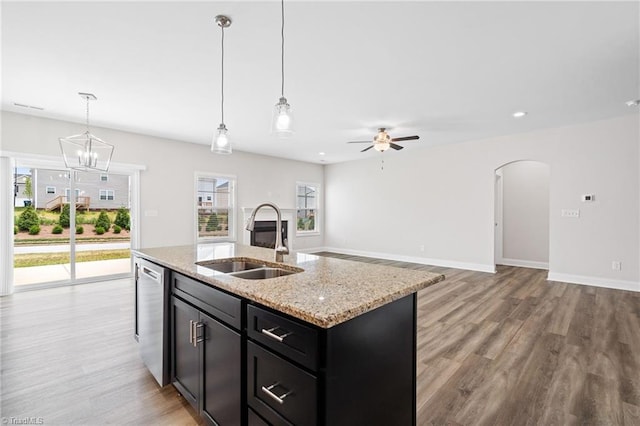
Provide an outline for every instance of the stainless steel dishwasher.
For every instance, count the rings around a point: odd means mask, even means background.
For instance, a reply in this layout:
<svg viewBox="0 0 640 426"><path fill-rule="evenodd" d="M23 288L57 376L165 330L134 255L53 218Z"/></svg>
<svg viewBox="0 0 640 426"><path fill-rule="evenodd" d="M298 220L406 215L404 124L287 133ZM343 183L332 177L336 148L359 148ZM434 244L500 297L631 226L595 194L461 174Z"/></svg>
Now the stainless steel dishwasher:
<svg viewBox="0 0 640 426"><path fill-rule="evenodd" d="M168 333L169 329L169 271L164 268L144 259L136 258L136 314L138 338L141 358L158 383L162 386L169 384L169 375L170 371L169 360L169 347L170 341Z"/></svg>

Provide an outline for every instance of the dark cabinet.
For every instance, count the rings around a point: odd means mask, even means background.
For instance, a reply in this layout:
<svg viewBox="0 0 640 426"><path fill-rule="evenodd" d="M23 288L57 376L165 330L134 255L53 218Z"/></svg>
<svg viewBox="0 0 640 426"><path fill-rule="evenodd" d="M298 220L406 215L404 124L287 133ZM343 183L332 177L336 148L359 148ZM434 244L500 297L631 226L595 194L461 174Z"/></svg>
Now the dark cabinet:
<svg viewBox="0 0 640 426"><path fill-rule="evenodd" d="M191 280L178 274L173 274L174 294L172 298L172 345L173 351L172 380L175 387L209 424L224 426L228 425L233 426L242 424L242 343L240 333L223 322L213 313L218 313L220 309L205 309L208 304L190 294L190 302L194 303L197 307L177 296L181 294L176 288ZM206 296L210 292L223 293L222 300L229 301L226 297L233 297L199 283ZM216 295L209 299L202 297L210 302L221 295ZM233 298L240 305L240 300ZM219 307L224 312L225 306Z"/></svg>
<svg viewBox="0 0 640 426"><path fill-rule="evenodd" d="M258 413L256 424L262 419L271 425L287 425L308 426L319 425L342 426L365 425L370 426L415 425L416 345L416 295L412 294L328 329L318 328L270 309L254 305L247 305L247 399L249 420Z"/></svg>
<svg viewBox="0 0 640 426"><path fill-rule="evenodd" d="M409 295L329 328L319 327L278 311L241 298L172 271L171 278L171 379L176 388L208 424L222 426L355 426L416 425L416 294Z"/></svg>
<svg viewBox="0 0 640 426"><path fill-rule="evenodd" d="M175 297L172 297L172 330L173 364L172 379L174 385L188 402L196 409L198 409L200 375L202 370L199 361L200 356L199 349L193 338L194 326L199 320L199 311L195 308Z"/></svg>
<svg viewBox="0 0 640 426"><path fill-rule="evenodd" d="M242 357L241 350L241 340L239 334L206 314L200 313L201 334L205 336L202 344L203 372L202 377L201 414L219 425L241 425L241 361Z"/></svg>

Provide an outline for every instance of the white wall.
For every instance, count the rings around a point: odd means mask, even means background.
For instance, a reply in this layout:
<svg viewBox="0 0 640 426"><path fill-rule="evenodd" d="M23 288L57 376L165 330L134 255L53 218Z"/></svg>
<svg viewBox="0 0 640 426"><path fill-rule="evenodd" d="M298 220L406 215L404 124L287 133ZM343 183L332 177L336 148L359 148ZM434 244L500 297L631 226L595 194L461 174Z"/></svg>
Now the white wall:
<svg viewBox="0 0 640 426"><path fill-rule="evenodd" d="M440 265L464 267L481 270L492 270L494 262L494 178L496 168L517 160L533 160L550 164L550 225L549 258L550 278L639 290L640 182L639 178L640 120L638 114L620 118L452 145L377 154L371 159L327 166L325 172L326 246L346 252L370 253ZM581 208L581 218L573 219L560 217L560 210ZM580 195L594 192L598 201L589 205L581 204ZM621 271L611 270L612 259L624 263ZM380 154L385 156L385 169L380 171ZM420 142L428 145L428 132Z"/></svg>
<svg viewBox="0 0 640 426"><path fill-rule="evenodd" d="M548 165L534 161L518 161L502 167L503 213L503 243L502 264L518 266L535 266L544 268L548 267L549 251L549 192L550 170Z"/></svg>
<svg viewBox="0 0 640 426"><path fill-rule="evenodd" d="M211 153L208 146L175 141L103 128L92 128L92 132L115 146L113 162L140 164L147 166L140 176L140 199L141 203L140 246L145 247L190 244L195 241L194 184L195 171L220 173L237 176L237 196L236 235L241 242L243 224L241 208L254 207L265 201L273 202L283 209L295 209L296 181L323 183L323 166L235 151L231 156L222 156ZM60 156L58 137L84 132L84 127L78 124L6 112L2 112L2 150L10 152L31 153L41 155ZM296 238L293 244L296 250L323 246L323 235ZM153 210L157 211L157 217L147 217L144 213Z"/></svg>

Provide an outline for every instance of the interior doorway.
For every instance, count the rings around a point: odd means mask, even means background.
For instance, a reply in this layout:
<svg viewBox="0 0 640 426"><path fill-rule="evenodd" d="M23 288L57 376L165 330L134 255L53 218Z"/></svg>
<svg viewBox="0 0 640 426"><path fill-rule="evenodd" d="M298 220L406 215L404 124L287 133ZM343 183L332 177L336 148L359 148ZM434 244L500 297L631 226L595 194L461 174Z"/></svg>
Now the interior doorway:
<svg viewBox="0 0 640 426"><path fill-rule="evenodd" d="M503 165L495 171L495 208L494 215L495 247L494 260L495 264L535 268L548 270L549 260L549 227L550 211L549 207L550 169L549 165L538 161L520 160Z"/></svg>

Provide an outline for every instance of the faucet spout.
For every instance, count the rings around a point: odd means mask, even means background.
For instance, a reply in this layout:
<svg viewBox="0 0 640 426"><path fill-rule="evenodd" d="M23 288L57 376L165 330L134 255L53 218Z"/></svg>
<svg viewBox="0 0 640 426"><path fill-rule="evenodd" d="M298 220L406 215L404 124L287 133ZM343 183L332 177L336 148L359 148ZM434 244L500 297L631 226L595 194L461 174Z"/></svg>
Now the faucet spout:
<svg viewBox="0 0 640 426"><path fill-rule="evenodd" d="M282 241L282 227L281 212L278 206L272 203L262 203L253 210L247 222L246 227L246 231L253 231L254 229L256 213L263 207L270 207L275 210L277 219L276 222L276 230L275 253L275 262L284 262L284 254L289 254L289 250L285 242Z"/></svg>

